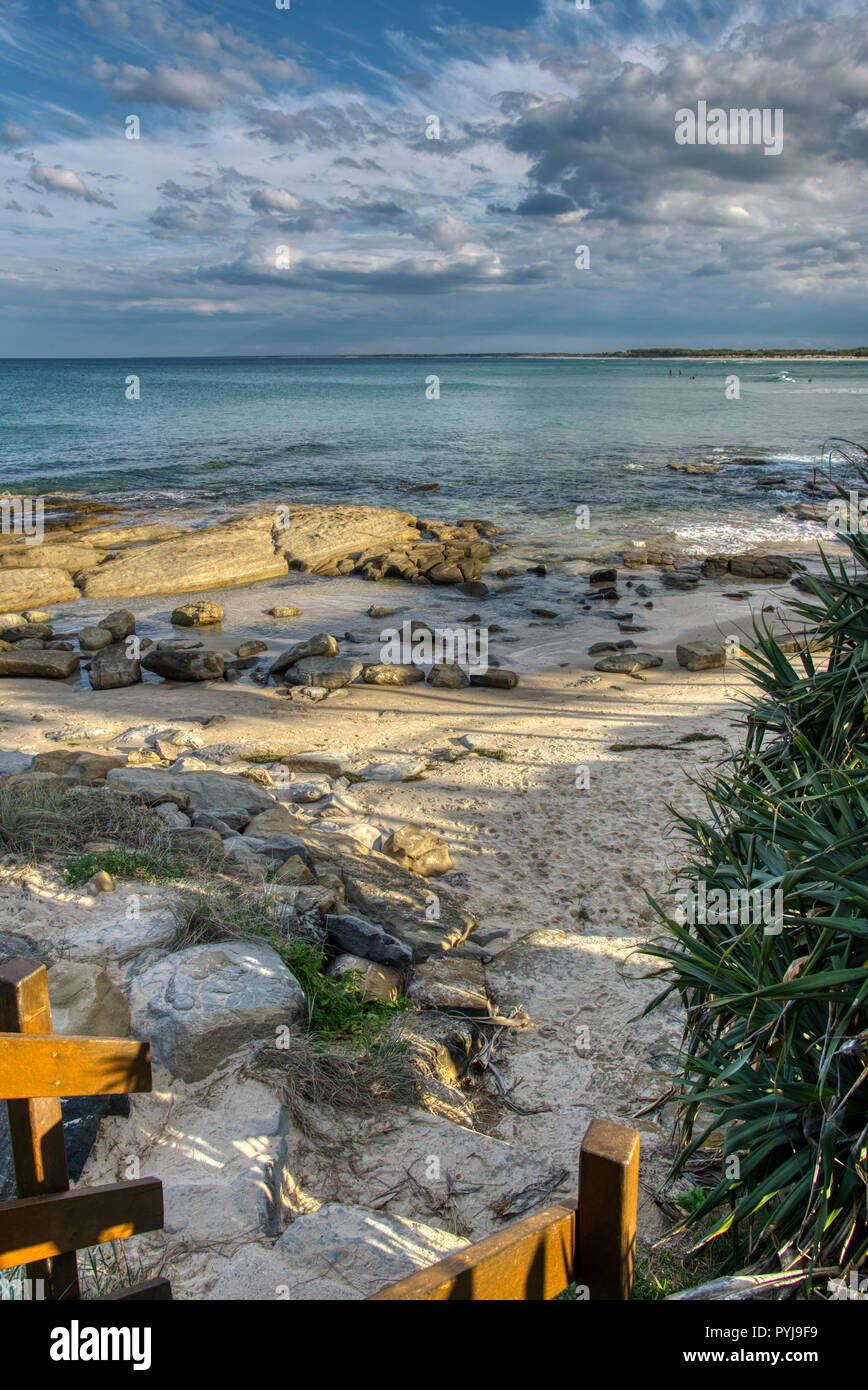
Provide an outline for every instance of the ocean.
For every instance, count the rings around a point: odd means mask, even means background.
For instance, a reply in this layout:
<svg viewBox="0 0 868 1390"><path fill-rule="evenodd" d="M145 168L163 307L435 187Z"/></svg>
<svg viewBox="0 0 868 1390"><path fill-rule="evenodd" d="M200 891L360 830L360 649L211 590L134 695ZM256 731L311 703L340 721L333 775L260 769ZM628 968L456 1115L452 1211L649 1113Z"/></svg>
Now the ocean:
<svg viewBox="0 0 868 1390"><path fill-rule="evenodd" d="M821 534L821 527L782 515L780 508L822 463L822 445L828 435L864 441L868 361L767 362L496 358L276 358L0 360L0 491L81 492L167 514L192 505L216 509L263 501L293 505L342 501L396 506L428 518L478 517L496 521L539 550L581 554L651 536L669 536L684 550L699 554L800 541ZM758 462L723 467L714 475L688 476L667 464L716 463L745 457ZM575 529L576 507L590 508L591 532ZM138 378L138 399L126 398L131 377ZM738 376L738 399L725 389L732 375ZM438 491L413 490L435 482Z"/></svg>

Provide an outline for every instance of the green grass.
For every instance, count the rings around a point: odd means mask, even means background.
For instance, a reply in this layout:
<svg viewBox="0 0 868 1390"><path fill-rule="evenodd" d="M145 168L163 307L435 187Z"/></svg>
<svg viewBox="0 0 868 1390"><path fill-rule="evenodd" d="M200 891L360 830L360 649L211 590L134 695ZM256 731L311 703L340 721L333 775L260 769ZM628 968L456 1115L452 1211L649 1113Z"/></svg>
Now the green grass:
<svg viewBox="0 0 868 1390"><path fill-rule="evenodd" d="M406 1009L409 1002L400 997L394 1002L371 999L363 995L351 974L341 978L333 978L322 974L325 958L323 952L308 942L298 939L272 943L301 986L308 1001L310 1030L322 1045L339 1040L349 1040L375 1046L377 1035L385 1022Z"/></svg>
<svg viewBox="0 0 868 1390"><path fill-rule="evenodd" d="M185 877L188 871L184 864L166 852L130 851L122 847L105 852L72 856L66 863L64 874L67 883L74 886L85 884L98 872L105 871L114 878L132 877L159 883L171 882Z"/></svg>

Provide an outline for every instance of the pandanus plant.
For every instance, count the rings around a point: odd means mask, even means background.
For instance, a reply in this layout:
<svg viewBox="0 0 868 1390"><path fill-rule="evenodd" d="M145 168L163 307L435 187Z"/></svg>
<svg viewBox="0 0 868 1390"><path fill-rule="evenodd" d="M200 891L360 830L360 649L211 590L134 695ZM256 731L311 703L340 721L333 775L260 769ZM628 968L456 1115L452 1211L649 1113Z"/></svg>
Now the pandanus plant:
<svg viewBox="0 0 868 1390"><path fill-rule="evenodd" d="M825 552L820 576L804 575L789 609L808 634L792 657L764 621L755 623L741 660L754 685L745 702L746 744L703 786L707 808L699 818L675 815L687 849L671 893L705 884L704 893L775 893L782 908L777 921L744 921L741 913L706 913L687 921L666 902L654 904L665 929L649 949L662 963L663 988L646 1013L677 990L687 1014L678 1073L677 1154L671 1177L694 1170L711 1149L717 1157L710 1186L681 1222L698 1233L697 1248L719 1249L721 1271L803 1269L810 1280L859 1268L868 1259L868 619L868 535L855 528L838 534L851 553L834 561ZM857 468L868 493L868 469Z"/></svg>

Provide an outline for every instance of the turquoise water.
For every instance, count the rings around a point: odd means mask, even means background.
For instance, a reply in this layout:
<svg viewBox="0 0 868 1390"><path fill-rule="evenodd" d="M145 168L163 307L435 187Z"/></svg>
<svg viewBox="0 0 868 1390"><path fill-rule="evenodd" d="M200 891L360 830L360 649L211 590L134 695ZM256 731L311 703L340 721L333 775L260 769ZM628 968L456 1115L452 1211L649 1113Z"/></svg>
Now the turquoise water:
<svg viewBox="0 0 868 1390"><path fill-rule="evenodd" d="M794 500L787 488L759 491L761 477L806 478L820 461L823 441L830 434L865 441L868 362L768 363L479 359L211 359L0 361L0 489L40 492L73 490L142 503L163 511L198 501L220 505L266 500L293 503L339 500L396 505L428 517L488 517L537 539L567 541L577 504L590 506L598 539L673 533L703 549L721 548L736 533L750 540L797 536L800 524L779 518L781 502ZM723 461L746 454L766 462L761 466L732 466L712 476L688 479L665 468L671 462ZM125 399L125 380L131 373L140 377L140 400ZM733 372L740 377L740 399L727 400L724 381ZM426 382L439 377L439 399L426 399ZM414 493L412 484L440 483L438 492Z"/></svg>

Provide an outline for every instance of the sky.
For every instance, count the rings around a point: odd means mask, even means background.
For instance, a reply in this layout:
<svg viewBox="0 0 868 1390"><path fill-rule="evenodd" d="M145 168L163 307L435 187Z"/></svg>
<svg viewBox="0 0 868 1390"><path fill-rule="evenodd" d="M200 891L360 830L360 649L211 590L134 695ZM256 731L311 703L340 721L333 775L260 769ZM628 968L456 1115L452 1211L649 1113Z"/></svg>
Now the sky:
<svg viewBox="0 0 868 1390"><path fill-rule="evenodd" d="M460 0L455 4L376 0L232 0L1 0L0 34L0 357L396 352L603 351L655 346L854 346L868 343L868 0L696 0ZM768 155L761 143L678 143L676 112L707 107L780 111L782 152Z"/></svg>

